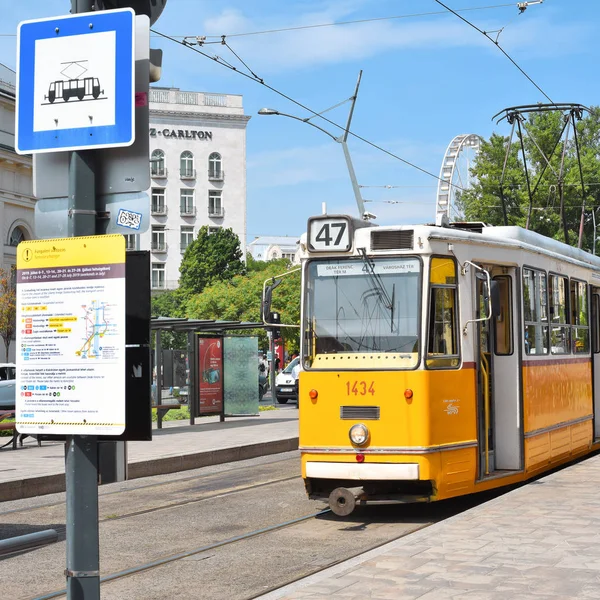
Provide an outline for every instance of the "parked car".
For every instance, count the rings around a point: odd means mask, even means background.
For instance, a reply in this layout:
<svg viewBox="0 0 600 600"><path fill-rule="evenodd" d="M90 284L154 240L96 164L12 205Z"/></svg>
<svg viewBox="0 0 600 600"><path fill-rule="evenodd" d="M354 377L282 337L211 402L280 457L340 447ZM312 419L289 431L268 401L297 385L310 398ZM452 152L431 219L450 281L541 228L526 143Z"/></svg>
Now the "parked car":
<svg viewBox="0 0 600 600"><path fill-rule="evenodd" d="M278 403L284 404L288 402L288 399L298 401L296 381L292 373L293 369L300 362L298 357L293 360L284 368L282 372L277 375L276 380L276 398Z"/></svg>
<svg viewBox="0 0 600 600"><path fill-rule="evenodd" d="M9 363L0 363L0 409L5 410L14 410L16 402L16 368L15 364Z"/></svg>

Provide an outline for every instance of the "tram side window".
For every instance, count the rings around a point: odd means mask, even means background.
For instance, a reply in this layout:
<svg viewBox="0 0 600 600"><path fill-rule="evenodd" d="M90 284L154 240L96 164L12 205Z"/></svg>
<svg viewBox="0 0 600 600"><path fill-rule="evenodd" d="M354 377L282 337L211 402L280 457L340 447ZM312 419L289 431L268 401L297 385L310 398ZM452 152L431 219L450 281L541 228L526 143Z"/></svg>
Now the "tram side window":
<svg viewBox="0 0 600 600"><path fill-rule="evenodd" d="M549 289L550 319L551 324L550 335L551 339L550 344L552 354L569 354L571 350L570 334L568 300L568 282L567 278L556 275L550 275L549 280Z"/></svg>
<svg viewBox="0 0 600 600"><path fill-rule="evenodd" d="M431 262L430 285L431 289L430 296L428 341L426 363L427 367L433 369L458 367L459 363L457 311L457 288L456 265L452 259L438 258L432 258Z"/></svg>
<svg viewBox="0 0 600 600"><path fill-rule="evenodd" d="M549 334L547 307L547 287L546 274L540 271L524 268L523 273L523 301L525 326L524 331L525 335L524 344L527 355L541 355L548 354L549 348L548 332Z"/></svg>
<svg viewBox="0 0 600 600"><path fill-rule="evenodd" d="M572 339L573 353L589 353L589 331L588 308L587 283L571 280L570 285L572 329Z"/></svg>

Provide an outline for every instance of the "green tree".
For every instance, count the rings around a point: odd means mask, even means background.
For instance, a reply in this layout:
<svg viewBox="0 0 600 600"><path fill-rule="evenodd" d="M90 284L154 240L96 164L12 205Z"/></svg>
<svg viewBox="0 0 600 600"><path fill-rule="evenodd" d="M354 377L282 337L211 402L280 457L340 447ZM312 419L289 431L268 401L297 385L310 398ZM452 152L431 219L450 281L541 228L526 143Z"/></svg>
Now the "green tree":
<svg viewBox="0 0 600 600"><path fill-rule="evenodd" d="M1 268L0 271L0 335L4 341L5 349L5 362L8 362L9 353L9 349L16 332L16 291L13 270Z"/></svg>
<svg viewBox="0 0 600 600"><path fill-rule="evenodd" d="M244 273L245 267L241 259L243 255L238 236L230 229L219 228L216 232L210 234L208 226L202 226L199 231L197 238L187 247L180 268L180 289L182 294L187 297L191 295L201 293L205 287L217 281L227 281L240 274Z"/></svg>
<svg viewBox="0 0 600 600"><path fill-rule="evenodd" d="M153 317L185 317L185 298L180 289L175 289L157 293L151 297L151 312ZM187 347L187 338L185 333L178 332L163 331L161 335L161 344L164 349L183 349Z"/></svg>
<svg viewBox="0 0 600 600"><path fill-rule="evenodd" d="M186 313L189 318L243 321L252 322L262 322L261 313L262 295L264 281L287 271L292 267L286 258L267 262L259 261L248 261L248 273L241 275L237 275L227 281L220 281L204 288L203 293L194 295L187 300ZM280 312L282 323L300 325L300 273L298 271L282 278L282 282L275 290L273 294L272 310ZM299 329L282 327L282 334L286 341L286 349L291 352L297 352L299 348ZM265 330L250 330L249 335L258 335L260 347L266 347L267 341Z"/></svg>
<svg viewBox="0 0 600 600"><path fill-rule="evenodd" d="M489 140L483 142L471 170L476 182L471 189L460 194L458 202L467 219L483 221L493 225L504 224L501 198L505 199L507 224L525 226L546 236L577 245L583 205L585 204L583 248L591 250L594 242L594 222L600 215L596 213L600 202L600 109L596 106L576 124L583 176L586 185L583 191L572 125L568 126L569 138L565 146L565 135L560 136L565 123L563 114L558 111L530 114L527 123L522 124L526 159L532 198L530 205L520 140L515 134L508 159L506 159L507 138L494 133ZM505 159L507 160L503 185L500 186ZM561 217L561 204L563 208L564 224ZM564 160L561 177L561 164Z"/></svg>

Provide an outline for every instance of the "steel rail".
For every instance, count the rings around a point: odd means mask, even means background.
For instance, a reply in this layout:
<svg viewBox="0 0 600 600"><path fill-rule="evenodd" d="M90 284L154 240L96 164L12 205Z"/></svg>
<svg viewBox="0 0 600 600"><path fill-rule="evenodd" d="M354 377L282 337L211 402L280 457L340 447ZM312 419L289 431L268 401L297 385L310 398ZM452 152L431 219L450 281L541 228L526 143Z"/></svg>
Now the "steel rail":
<svg viewBox="0 0 600 600"><path fill-rule="evenodd" d="M168 564L204 552L222 547L230 544L249 539L288 527L330 513L331 509L325 509L318 512L278 524L266 527L250 532L232 537L222 541L209 544L190 550L174 554L140 565L110 574L100 578L100 584L109 582ZM66 588L40 596L36 596L34 600L49 600L53 598L57 598L66 594Z"/></svg>

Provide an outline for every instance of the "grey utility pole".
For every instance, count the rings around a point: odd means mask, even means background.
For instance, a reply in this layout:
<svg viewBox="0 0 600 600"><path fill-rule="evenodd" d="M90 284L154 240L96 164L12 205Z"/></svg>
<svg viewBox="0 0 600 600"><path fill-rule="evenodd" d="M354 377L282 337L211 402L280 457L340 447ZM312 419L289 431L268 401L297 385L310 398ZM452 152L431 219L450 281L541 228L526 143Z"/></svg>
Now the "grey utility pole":
<svg viewBox="0 0 600 600"><path fill-rule="evenodd" d="M263 108L258 111L258 114L263 116L276 115L288 117L308 124L323 132L335 141L341 144L355 197L360 217L365 219L365 214L364 203L354 169L347 143L348 136L362 76L362 69L359 73L355 89L354 95L348 99L325 110L306 118L302 118L275 110L270 108ZM344 132L341 136L337 137L311 121L315 117L320 116L348 101L349 100L353 101L352 102Z"/></svg>
<svg viewBox="0 0 600 600"><path fill-rule="evenodd" d="M71 435L66 438L66 517L67 567L65 572L67 579L67 599L72 600L100 600L99 555L98 494L98 441L96 436ZM69 237L93 235L96 233L96 212L94 155L93 151L76 151L69 154ZM71 14L90 12L94 9L94 0L71 0Z"/></svg>

